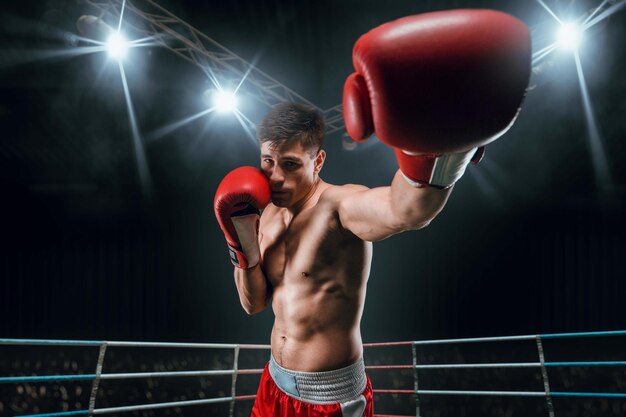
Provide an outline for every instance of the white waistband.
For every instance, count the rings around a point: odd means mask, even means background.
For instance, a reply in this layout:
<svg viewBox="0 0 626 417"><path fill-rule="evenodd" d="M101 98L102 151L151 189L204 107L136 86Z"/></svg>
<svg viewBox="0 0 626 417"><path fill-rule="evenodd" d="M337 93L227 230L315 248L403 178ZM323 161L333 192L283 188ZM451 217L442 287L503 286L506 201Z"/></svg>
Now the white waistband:
<svg viewBox="0 0 626 417"><path fill-rule="evenodd" d="M279 388L287 394L297 399L311 403L328 404L348 401L357 398L365 389L367 382L364 363L362 358L353 364L346 367L335 370L319 372L304 372L288 370L277 364L272 355L268 366L271 377Z"/></svg>

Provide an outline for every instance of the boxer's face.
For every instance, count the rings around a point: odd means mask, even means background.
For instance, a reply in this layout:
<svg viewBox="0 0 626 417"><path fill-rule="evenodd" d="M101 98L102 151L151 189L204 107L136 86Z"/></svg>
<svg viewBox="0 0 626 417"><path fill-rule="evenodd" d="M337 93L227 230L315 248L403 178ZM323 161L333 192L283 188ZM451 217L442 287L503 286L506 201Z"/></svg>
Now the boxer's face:
<svg viewBox="0 0 626 417"><path fill-rule="evenodd" d="M261 168L270 181L271 199L276 206L283 207L290 207L302 200L311 189L317 179L325 158L325 152L321 149L315 156L310 149L304 149L299 141L293 141L274 148L270 142L262 142L261 147Z"/></svg>

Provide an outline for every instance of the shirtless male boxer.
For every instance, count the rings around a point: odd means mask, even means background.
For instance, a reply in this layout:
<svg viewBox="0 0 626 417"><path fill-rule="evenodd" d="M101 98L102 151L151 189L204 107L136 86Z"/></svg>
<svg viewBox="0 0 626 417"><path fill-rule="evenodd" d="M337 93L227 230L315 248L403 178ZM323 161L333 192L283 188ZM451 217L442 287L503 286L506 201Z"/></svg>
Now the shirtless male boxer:
<svg viewBox="0 0 626 417"><path fill-rule="evenodd" d="M219 185L215 198L215 213L226 238L235 270L234 279L242 306L249 315L260 312L271 303L275 318L271 336L271 358L263 372L252 416L373 416L372 389L364 370L360 326L372 256L372 243L404 231L420 229L428 225L443 208L454 185L472 159L480 159L482 147L505 132L516 117L527 85L530 68L530 40L526 25L504 13L485 10L457 10L406 17L381 26L363 35L355 45L353 57L356 72L349 76L344 87L344 117L348 134L358 141L375 133L381 141L394 148L400 167L389 186L370 189L360 185L331 185L319 177L327 154L321 149L325 126L321 115L313 109L299 104L282 103L271 110L256 130L261 149L261 168L241 167L228 174Z"/></svg>

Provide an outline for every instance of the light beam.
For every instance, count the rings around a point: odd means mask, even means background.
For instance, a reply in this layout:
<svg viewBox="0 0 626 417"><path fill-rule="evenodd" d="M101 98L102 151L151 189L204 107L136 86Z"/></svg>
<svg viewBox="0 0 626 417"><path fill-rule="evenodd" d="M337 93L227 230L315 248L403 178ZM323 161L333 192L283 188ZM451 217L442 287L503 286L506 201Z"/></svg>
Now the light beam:
<svg viewBox="0 0 626 417"><path fill-rule="evenodd" d="M255 134L253 134L251 130L254 129L254 124L242 113L237 109L235 109L234 114L240 124L244 130L254 143L258 146L260 146L256 138Z"/></svg>
<svg viewBox="0 0 626 417"><path fill-rule="evenodd" d="M622 1L615 3L600 14L591 20L589 17L585 22L584 29L588 29L600 22L609 17L613 14L617 12L626 6L626 1L622 0ZM601 5L598 9L603 6Z"/></svg>
<svg viewBox="0 0 626 417"><path fill-rule="evenodd" d="M178 121L173 122L154 131L148 135L148 140L153 141L159 139L164 136L182 127L203 116L211 113L216 110L215 106L195 114Z"/></svg>
<svg viewBox="0 0 626 417"><path fill-rule="evenodd" d="M121 62L118 62L124 91L134 147L140 183L144 197L152 197L152 182L146 157L133 106L123 66Z"/></svg>
<svg viewBox="0 0 626 417"><path fill-rule="evenodd" d="M598 128L596 122L584 75L578 53L574 53L574 55L583 104L586 123L588 134L592 160L592 164L596 178L596 182L600 185L610 185L612 180L608 167L608 163Z"/></svg>
<svg viewBox="0 0 626 417"><path fill-rule="evenodd" d="M555 20L561 24L562 22L556 14L541 0L537 0L537 1Z"/></svg>

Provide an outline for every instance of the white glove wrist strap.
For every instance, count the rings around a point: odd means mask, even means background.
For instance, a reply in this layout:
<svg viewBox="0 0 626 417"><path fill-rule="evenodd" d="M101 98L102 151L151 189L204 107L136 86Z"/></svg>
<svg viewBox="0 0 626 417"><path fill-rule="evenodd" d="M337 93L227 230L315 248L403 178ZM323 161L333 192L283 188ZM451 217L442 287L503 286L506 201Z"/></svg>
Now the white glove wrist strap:
<svg viewBox="0 0 626 417"><path fill-rule="evenodd" d="M243 253L244 253L248 261L248 269L258 264L260 257L260 249L258 239L258 229L260 216L257 214L247 214L249 215L230 217L237 232L237 236L241 245Z"/></svg>
<svg viewBox="0 0 626 417"><path fill-rule="evenodd" d="M445 188L452 185L461 178L465 171L467 166L476 152L477 148L473 148L468 151L457 153L443 154L436 157L430 178L428 182L429 184ZM415 182L406 177L406 174L405 177L410 184L415 186ZM416 155L406 151L402 151L408 155Z"/></svg>

